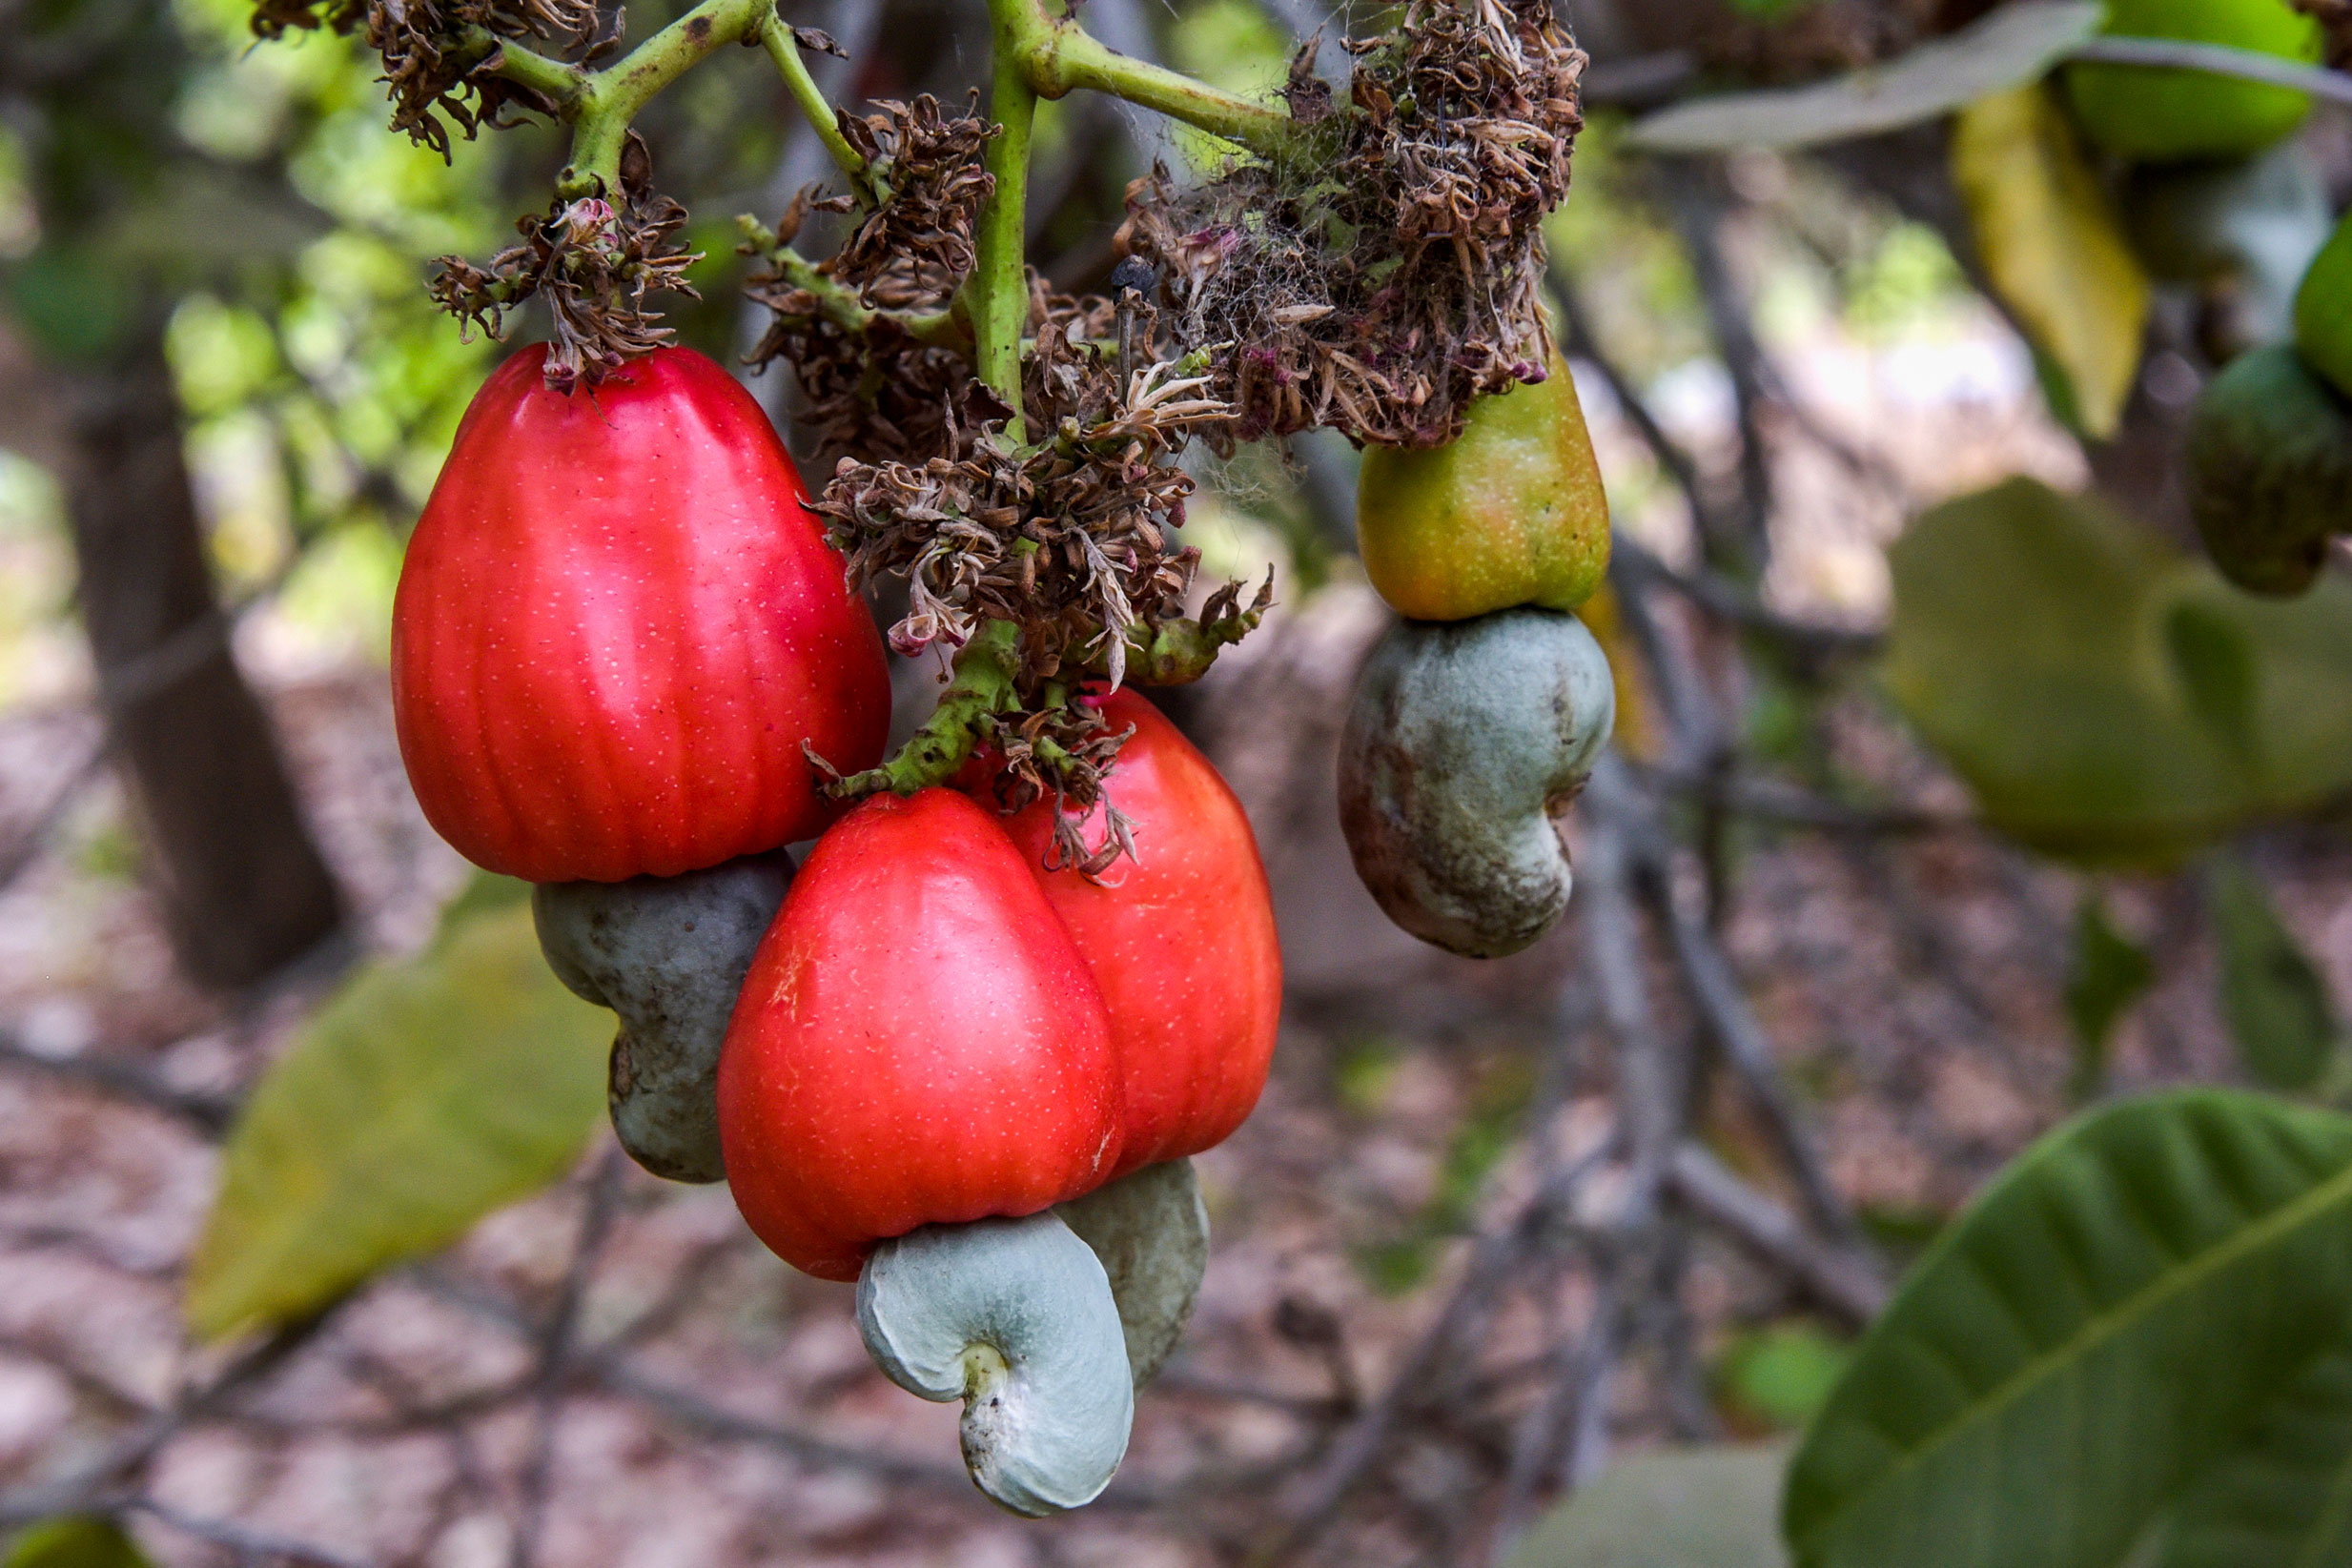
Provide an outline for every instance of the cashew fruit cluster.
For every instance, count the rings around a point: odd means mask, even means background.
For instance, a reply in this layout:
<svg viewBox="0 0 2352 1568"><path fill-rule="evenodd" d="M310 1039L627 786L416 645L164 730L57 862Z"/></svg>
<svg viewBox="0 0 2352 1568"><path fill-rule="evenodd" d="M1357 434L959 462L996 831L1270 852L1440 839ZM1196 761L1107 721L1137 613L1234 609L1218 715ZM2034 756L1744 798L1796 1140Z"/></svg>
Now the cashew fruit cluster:
<svg viewBox="0 0 2352 1568"><path fill-rule="evenodd" d="M1555 354L1547 379L1475 402L1462 437L1433 450L1376 449L1366 455L1360 481L1359 541L1368 578L1402 619L1382 638L1362 670L1342 735L1339 766L1340 818L1358 874L1385 913L1405 931L1455 953L1489 959L1524 949L1556 923L1569 901L1571 867L1551 815L1582 787L1612 728L1615 697L1605 654L1574 612L1604 581L1609 553L1608 512L1592 448L1567 367Z"/></svg>
<svg viewBox="0 0 2352 1568"><path fill-rule="evenodd" d="M2345 219L2314 256L2295 296L2293 340L2240 354L2206 385L2193 413L2187 456L2191 509L2208 554L2226 578L2252 592L2283 596L2302 593L2315 580L2325 560L2331 539L2352 531L2352 217Z"/></svg>
<svg viewBox="0 0 2352 1568"><path fill-rule="evenodd" d="M1207 1256L1207 1215L1188 1158L1237 1128L1263 1089L1278 1019L1281 975L1269 890L1246 815L1209 762L1140 695L1117 690L1099 708L1125 740L1102 789L1134 853L1087 871L1062 863L1071 833L1051 798L1007 811L986 752L948 786L834 804L809 755L848 770L878 760L890 715L881 639L808 511L799 478L758 406L709 359L671 348L630 362L592 391L551 392L532 349L500 368L471 406L416 534L395 602L394 703L402 757L429 821L478 865L530 880L542 949L564 985L619 1014L609 1082L615 1132L638 1164L670 1180L726 1182L753 1232L796 1268L857 1284L861 1332L885 1374L924 1397L965 1399L964 1456L982 1490L1022 1514L1074 1507L1098 1494L1124 1454L1135 1388L1164 1361L1187 1319ZM798 871L783 845L816 837Z"/></svg>

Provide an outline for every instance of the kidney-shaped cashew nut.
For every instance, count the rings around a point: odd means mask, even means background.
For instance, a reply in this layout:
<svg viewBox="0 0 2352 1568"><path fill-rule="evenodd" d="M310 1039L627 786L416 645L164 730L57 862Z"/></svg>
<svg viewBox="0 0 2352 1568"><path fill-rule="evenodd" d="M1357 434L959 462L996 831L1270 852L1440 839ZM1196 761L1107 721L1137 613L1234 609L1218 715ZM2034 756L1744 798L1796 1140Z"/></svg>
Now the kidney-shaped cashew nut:
<svg viewBox="0 0 2352 1568"><path fill-rule="evenodd" d="M963 1398L962 1447L966 1467L982 1493L1015 1513L1036 1517L1082 1506L1102 1492L1123 1458L1132 1426L1134 1394L1121 1320L1106 1273L1093 1250L1050 1211L1021 1218L927 1226L876 1245L860 1274L857 1294L859 1326L870 1356L898 1386L934 1402Z"/></svg>
<svg viewBox="0 0 2352 1568"><path fill-rule="evenodd" d="M1399 622L1376 647L1362 673L1341 741L1338 787L1341 824L1359 876L1391 920L1419 938L1469 957L1500 957L1528 947L1559 919L1568 901L1571 868L1549 812L1582 786L1612 727L1615 701L1607 659L1588 630L1572 614L1526 607L1456 622Z"/></svg>
<svg viewBox="0 0 2352 1568"><path fill-rule="evenodd" d="M780 850L674 877L644 876L614 884L579 882L538 886L532 907L542 951L559 979L583 999L612 1008L621 1016L609 1064L608 1102L615 1131L630 1157L655 1175L688 1183L723 1180L716 1109L716 1071L721 1044L753 954L782 901L793 869Z"/></svg>

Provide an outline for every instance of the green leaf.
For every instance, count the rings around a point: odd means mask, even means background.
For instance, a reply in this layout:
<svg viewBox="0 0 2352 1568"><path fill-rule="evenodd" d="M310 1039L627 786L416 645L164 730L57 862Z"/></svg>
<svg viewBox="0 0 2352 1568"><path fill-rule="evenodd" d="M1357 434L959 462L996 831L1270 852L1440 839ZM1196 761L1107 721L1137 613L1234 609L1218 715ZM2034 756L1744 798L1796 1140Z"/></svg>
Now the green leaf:
<svg viewBox="0 0 2352 1568"><path fill-rule="evenodd" d="M1774 1506L1789 1452L1784 1444L1714 1446L1637 1455L1620 1461L1537 1523L1505 1561L1507 1568L1778 1568L1788 1560L1775 1536Z"/></svg>
<svg viewBox="0 0 2352 1568"><path fill-rule="evenodd" d="M533 893L530 882L476 868L460 890L443 906L437 928L436 941L441 941L477 916L519 906L527 906Z"/></svg>
<svg viewBox="0 0 2352 1568"><path fill-rule="evenodd" d="M1802 1568L2117 1568L2171 1523L2174 1505L2255 1472L2256 1492L2282 1476L2270 1434L2308 1398L2307 1379L2352 1338L2352 1119L2246 1093L2206 1089L2164 1093L2101 1110L2060 1128L2015 1162L1929 1252L1858 1346L1852 1365L1796 1455L1783 1506L1784 1531ZM2267 1564L2295 1558L2256 1555L2232 1561Z"/></svg>
<svg viewBox="0 0 2352 1568"><path fill-rule="evenodd" d="M2338 1020L2325 980L2280 919L2260 880L2239 860L2219 858L2209 879L2209 903L2219 950L2219 1005L2247 1071L2259 1081L2279 1089L2304 1089L2318 1083L2333 1055L2339 1035Z"/></svg>
<svg viewBox="0 0 2352 1568"><path fill-rule="evenodd" d="M444 1247L488 1212L537 1190L568 1170L603 1110L611 1015L570 995L541 961L528 906L513 906L470 919L417 959L369 967L326 1005L256 1088L227 1143L219 1194L193 1260L187 1305L191 1325L203 1337L297 1318L323 1307L382 1267Z"/></svg>
<svg viewBox="0 0 2352 1568"><path fill-rule="evenodd" d="M2068 1086L2071 1102L2082 1104L2096 1095L2105 1078L2109 1043L2115 1024L2154 981L2154 965L2146 951L2117 930L2108 919L2103 901L2096 891L2087 892L2079 906L2074 931L2073 953L2064 999L2075 1040L2075 1068Z"/></svg>
<svg viewBox="0 0 2352 1568"><path fill-rule="evenodd" d="M1953 184L1967 207L1979 261L1988 280L2038 352L2044 375L2060 379L2052 398L2054 411L2092 438L2114 433L2137 372L2152 290L2099 179L2081 152L2071 123L2044 86L2035 82L1986 97L1965 108L1955 122L1950 153Z"/></svg>
<svg viewBox="0 0 2352 1568"><path fill-rule="evenodd" d="M2035 848L2086 865L2173 865L2251 822L2314 809L2352 784L2352 587L2330 577L2300 600L2266 601L2230 588L2207 566L2087 499L2069 499L2030 480L2015 479L1933 509L1913 523L1890 553L1895 605L1884 683L1908 718L1972 787L1990 824Z"/></svg>
<svg viewBox="0 0 2352 1568"><path fill-rule="evenodd" d="M1755 148L1789 150L1892 131L1939 117L1989 94L2035 81L2099 29L2104 8L2094 0L2014 0L1950 36L1925 44L1889 62L1799 88L1719 95L1661 111L1640 121L1627 135L1627 144L1655 153L1712 153Z"/></svg>
<svg viewBox="0 0 2352 1568"><path fill-rule="evenodd" d="M2308 1568L2352 1562L2352 1350L2342 1347L2317 1357L2268 1410L2235 1455L2218 1463L2184 1495L2172 1518L2158 1568L2242 1568L2249 1564L2279 1564Z"/></svg>
<svg viewBox="0 0 2352 1568"><path fill-rule="evenodd" d="M0 1568L153 1568L148 1558L119 1524L110 1517L84 1516L64 1516L38 1522L18 1533L9 1543L5 1556L0 1556Z"/></svg>

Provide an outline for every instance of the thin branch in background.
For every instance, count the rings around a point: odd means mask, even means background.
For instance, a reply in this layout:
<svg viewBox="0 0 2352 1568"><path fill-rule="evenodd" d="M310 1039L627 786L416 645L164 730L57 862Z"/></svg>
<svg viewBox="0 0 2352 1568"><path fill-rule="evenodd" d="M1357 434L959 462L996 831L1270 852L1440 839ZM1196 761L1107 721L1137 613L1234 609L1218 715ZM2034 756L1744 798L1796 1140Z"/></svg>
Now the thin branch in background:
<svg viewBox="0 0 2352 1568"><path fill-rule="evenodd" d="M1747 302L1731 275L1720 240L1727 207L1715 193L1710 173L1687 163L1670 170L1664 182L1666 208L1682 237L1733 393L1740 447L1739 467L1743 535L1702 535L1708 562L1748 581L1760 578L1769 556L1773 488L1762 413L1768 400L1764 353L1755 334Z"/></svg>
<svg viewBox="0 0 2352 1568"><path fill-rule="evenodd" d="M1612 565L1622 560L1626 569L1646 580L1669 587L1713 617L1762 637L1804 660L1817 663L1839 659L1871 657L1884 650L1885 632L1801 621L1769 609L1749 590L1704 569L1687 572L1674 567L1620 530L1614 537Z"/></svg>
<svg viewBox="0 0 2352 1568"><path fill-rule="evenodd" d="M141 1422L64 1478L0 1496L0 1531L11 1530L60 1514L111 1512L129 1494L125 1478L134 1477L180 1431L220 1410L232 1398L278 1369L325 1327L342 1304L338 1300L300 1322L285 1325L236 1357L206 1383L182 1392L169 1408Z"/></svg>
<svg viewBox="0 0 2352 1568"><path fill-rule="evenodd" d="M70 1082L113 1097L180 1117L209 1138L218 1139L234 1117L237 1103L232 1097L178 1089L167 1084L153 1069L121 1053L96 1052L56 1057L28 1049L16 1035L0 1030L0 1065Z"/></svg>
<svg viewBox="0 0 2352 1568"><path fill-rule="evenodd" d="M1569 352L1598 369L1626 418L1685 498L1696 532L1704 539L1716 530L1695 458L1665 431L1639 390L1600 341L1581 290L1563 256L1555 251L1547 267L1547 281L1560 309Z"/></svg>
<svg viewBox="0 0 2352 1568"><path fill-rule="evenodd" d="M122 1512L148 1516L171 1529L235 1554L241 1563L290 1563L311 1568L369 1568L365 1560L307 1541L222 1519L189 1514L148 1496L128 1498L121 1504Z"/></svg>
<svg viewBox="0 0 2352 1568"><path fill-rule="evenodd" d="M1831 1235L1850 1239L1855 1232L1851 1212L1837 1191L1782 1080L1769 1040L1749 1005L1728 959L1711 929L1682 907L1673 891L1669 864L1660 844L1640 879L1643 892L1667 935L1669 947L1708 1035L1744 1088L1782 1160L1793 1177L1812 1221Z"/></svg>
<svg viewBox="0 0 2352 1568"><path fill-rule="evenodd" d="M509 1557L511 1568L533 1568L545 1517L556 1440L581 1305L613 1224L626 1162L618 1146L605 1149L589 1179L578 1239L557 1298L538 1337L535 1378L537 1398L532 1450L521 1476L521 1501Z"/></svg>
<svg viewBox="0 0 2352 1568"><path fill-rule="evenodd" d="M1696 1217L1727 1234L1754 1257L1795 1280L1812 1300L1851 1329L1859 1329L1874 1318L1885 1303L1888 1287L1873 1262L1857 1252L1825 1245L1809 1234L1799 1217L1766 1194L1750 1187L1701 1145L1687 1143L1678 1151L1669 1173L1671 1196Z"/></svg>

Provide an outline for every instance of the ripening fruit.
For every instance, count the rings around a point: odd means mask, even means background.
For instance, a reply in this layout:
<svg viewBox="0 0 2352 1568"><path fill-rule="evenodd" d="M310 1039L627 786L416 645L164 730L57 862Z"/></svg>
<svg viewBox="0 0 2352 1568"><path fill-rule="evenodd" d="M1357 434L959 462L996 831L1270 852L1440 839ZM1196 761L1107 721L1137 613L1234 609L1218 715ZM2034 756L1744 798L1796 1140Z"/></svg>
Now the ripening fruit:
<svg viewBox="0 0 2352 1568"><path fill-rule="evenodd" d="M1280 1011L1281 967L1270 891L1253 833L1240 804L1211 763L1144 697L1124 688L1108 699L1103 711L1115 729L1135 726L1104 780L1104 796L1134 823L1137 856L1116 861L1095 881L1072 868L1045 870L1056 804L1039 799L1004 825L1085 958L1102 992L1122 1073L1126 1126L1119 1172L1203 1151L1222 1141L1249 1115L1266 1081Z"/></svg>
<svg viewBox="0 0 2352 1568"><path fill-rule="evenodd" d="M1122 1152L1119 1069L1101 995L1083 957L993 813L951 789L930 788L906 799L885 793L864 801L811 849L750 967L720 1056L717 1107L725 1170L737 1205L754 1233L787 1263L819 1277L852 1280L874 1243L927 1225L1031 1214L1108 1181Z"/></svg>
<svg viewBox="0 0 2352 1568"><path fill-rule="evenodd" d="M2253 154L2297 129L2310 109L2310 97L2301 92L2190 70L2085 62L2065 69L2066 89L2076 115L2092 140L2112 154L2138 162L2158 163ZM2321 35L2317 23L2278 0L2111 0L2103 31L2115 35L2213 43L2309 63L2320 59Z"/></svg>
<svg viewBox="0 0 2352 1568"><path fill-rule="evenodd" d="M438 832L480 866L539 883L675 875L816 834L837 812L819 794L803 742L844 772L872 764L885 743L890 696L881 639L809 511L800 479L762 410L719 365L686 349L664 349L630 362L595 388L557 394L542 378L542 346L508 358L470 405L407 552L395 601L391 682L399 749L423 811Z"/></svg>
<svg viewBox="0 0 2352 1568"><path fill-rule="evenodd" d="M1605 575L1609 550L1608 512L1600 474L1568 368L1555 353L1546 380L1476 399L1462 436L1446 445L1424 449L1375 447L1365 454L1360 477L1358 520L1360 553L1371 583L1393 607L1409 619L1449 622L1524 604L1568 611L1587 599Z"/></svg>
<svg viewBox="0 0 2352 1568"><path fill-rule="evenodd" d="M2348 214L2322 245L2305 272L2296 295L2294 310L2296 345L2307 366L2345 396L2352 397L2352 214Z"/></svg>
<svg viewBox="0 0 2352 1568"><path fill-rule="evenodd" d="M2308 588L2321 569L2330 535L2352 527L2352 409L2306 368L2293 348L2275 345L2242 355L2207 384L2199 397L2188 438L2187 464L2193 515L2211 559L2228 579L2252 592L2295 595Z"/></svg>

